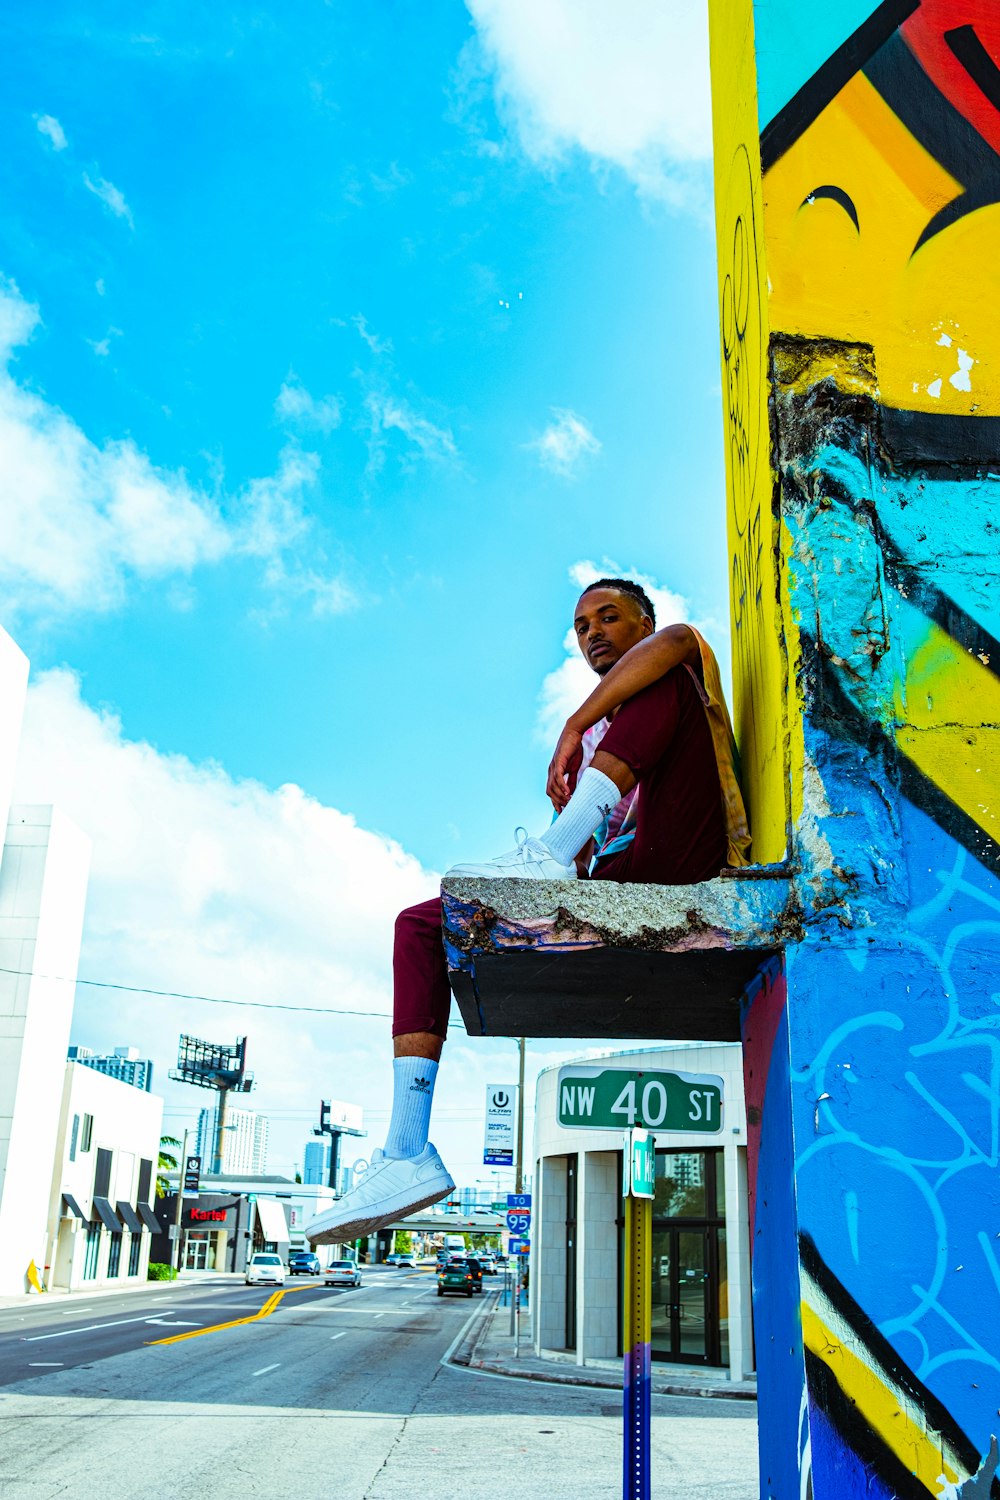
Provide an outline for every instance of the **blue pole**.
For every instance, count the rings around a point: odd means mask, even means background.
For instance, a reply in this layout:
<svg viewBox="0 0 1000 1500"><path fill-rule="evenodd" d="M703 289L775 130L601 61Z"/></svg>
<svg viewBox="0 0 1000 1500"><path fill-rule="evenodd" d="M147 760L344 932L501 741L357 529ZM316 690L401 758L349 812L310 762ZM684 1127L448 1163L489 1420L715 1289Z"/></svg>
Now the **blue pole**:
<svg viewBox="0 0 1000 1500"><path fill-rule="evenodd" d="M650 1500L651 1364L651 1298L652 1202L628 1195L625 1200L624 1325L623 1329L624 1361L623 1398L623 1500Z"/></svg>

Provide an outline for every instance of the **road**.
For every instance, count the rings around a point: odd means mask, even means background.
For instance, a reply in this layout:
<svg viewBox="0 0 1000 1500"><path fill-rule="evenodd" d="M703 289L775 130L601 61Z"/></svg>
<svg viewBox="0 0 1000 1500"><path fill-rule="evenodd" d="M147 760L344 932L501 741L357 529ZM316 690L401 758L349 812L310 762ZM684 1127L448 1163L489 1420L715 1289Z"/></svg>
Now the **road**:
<svg viewBox="0 0 1000 1500"><path fill-rule="evenodd" d="M454 1368L441 1361L482 1302L437 1297L431 1274L372 1269L361 1289L332 1289L291 1277L286 1296L263 1317L272 1292L228 1281L149 1291L0 1311L0 1500L70 1500L99 1491L145 1500L205 1495L214 1500L286 1500L409 1500L421 1492L440 1500L490 1500L498 1494L524 1500L601 1499L621 1496L621 1409L612 1392L505 1379ZM757 1500L754 1409L751 1403L656 1397L654 1401L654 1495L695 1500Z"/></svg>

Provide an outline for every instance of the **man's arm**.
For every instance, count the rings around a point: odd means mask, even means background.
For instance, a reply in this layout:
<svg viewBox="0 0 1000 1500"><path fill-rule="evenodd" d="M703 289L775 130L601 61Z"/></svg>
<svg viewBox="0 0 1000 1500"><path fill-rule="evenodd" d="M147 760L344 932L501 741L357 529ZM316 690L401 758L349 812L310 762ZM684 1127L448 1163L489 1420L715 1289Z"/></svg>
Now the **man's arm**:
<svg viewBox="0 0 1000 1500"><path fill-rule="evenodd" d="M676 667L687 664L697 666L700 656L697 639L690 627L684 624L674 624L663 628L638 643L625 653L603 677L582 705L571 715L562 731L548 771L546 791L556 810L561 811L568 801L570 794L569 782L578 769L582 756L582 734L601 719L611 715L626 701Z"/></svg>

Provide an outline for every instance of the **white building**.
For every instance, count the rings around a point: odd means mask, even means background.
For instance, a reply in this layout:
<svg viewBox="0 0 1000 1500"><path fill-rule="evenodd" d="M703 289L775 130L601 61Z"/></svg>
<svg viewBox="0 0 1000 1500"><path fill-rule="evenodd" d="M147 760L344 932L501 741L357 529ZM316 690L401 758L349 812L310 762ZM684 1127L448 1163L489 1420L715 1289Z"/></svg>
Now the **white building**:
<svg viewBox="0 0 1000 1500"><path fill-rule="evenodd" d="M241 1174L258 1175L266 1173L269 1123L266 1117L255 1111L237 1108L229 1104L226 1114L221 1171L225 1174ZM201 1158L203 1172L211 1171L214 1160L218 1122L217 1110L205 1107L199 1112L196 1152Z"/></svg>
<svg viewBox="0 0 1000 1500"><path fill-rule="evenodd" d="M146 1280L151 1237L158 1229L155 1202L156 1170L161 1133L163 1100L74 1060L66 1063L54 1172L51 1179L46 1285L51 1288L74 1289Z"/></svg>
<svg viewBox="0 0 1000 1500"><path fill-rule="evenodd" d="M653 1231L653 1360L727 1368L733 1380L743 1379L753 1370L745 1116L740 1044L679 1044L661 1048L615 1053L548 1068L539 1075L535 1108L531 1273L534 1345L538 1354L585 1363L620 1360L622 1349L620 1296L623 1248L622 1155L629 1098L620 1109L623 1122L614 1129L567 1122L581 1118L572 1093L560 1098L560 1072L566 1068L591 1084L590 1070L693 1075L721 1080L722 1110L697 1123L715 1127L698 1131L655 1128L656 1168ZM649 1095L662 1119L673 1087L667 1084L661 1101L658 1083ZM616 1079L605 1097L620 1098ZM644 1085L640 1079L634 1098L641 1098Z"/></svg>
<svg viewBox="0 0 1000 1500"><path fill-rule="evenodd" d="M89 841L68 819L49 806L10 806L28 676L28 661L8 635L0 629L0 834L4 838L0 872L0 1295L24 1293L44 1272L51 1169L56 1147L60 1103L74 994L89 864Z"/></svg>

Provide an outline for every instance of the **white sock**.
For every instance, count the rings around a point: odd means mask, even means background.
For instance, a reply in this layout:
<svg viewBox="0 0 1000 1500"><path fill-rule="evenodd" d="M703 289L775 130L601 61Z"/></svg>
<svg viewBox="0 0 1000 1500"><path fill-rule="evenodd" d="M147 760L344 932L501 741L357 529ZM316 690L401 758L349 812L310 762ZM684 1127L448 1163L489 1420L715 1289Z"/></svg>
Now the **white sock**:
<svg viewBox="0 0 1000 1500"><path fill-rule="evenodd" d="M427 1145L434 1088L439 1064L434 1060L413 1056L402 1056L393 1059L393 1106L384 1151L385 1156L397 1158L411 1158L417 1156Z"/></svg>
<svg viewBox="0 0 1000 1500"><path fill-rule="evenodd" d="M569 866L611 810L621 799L622 794L611 779L590 765L582 774L567 805L539 840L561 864Z"/></svg>

